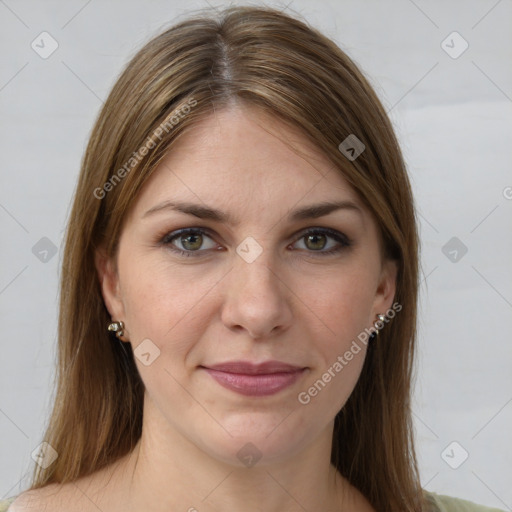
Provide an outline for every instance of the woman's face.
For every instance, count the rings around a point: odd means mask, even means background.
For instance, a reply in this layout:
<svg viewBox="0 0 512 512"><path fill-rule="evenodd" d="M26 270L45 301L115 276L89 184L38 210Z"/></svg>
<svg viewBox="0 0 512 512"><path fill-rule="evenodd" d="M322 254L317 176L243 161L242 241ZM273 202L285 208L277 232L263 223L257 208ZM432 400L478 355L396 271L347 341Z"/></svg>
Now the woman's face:
<svg viewBox="0 0 512 512"><path fill-rule="evenodd" d="M323 435L332 435L333 419L349 397L359 377L367 348L357 337L374 323L377 315L389 309L394 299L396 270L394 264L382 261L377 229L371 215L339 172L300 132L250 106L221 110L203 121L183 136L145 185L131 211L120 238L117 267L97 259L104 298L112 318L126 323L125 334L135 351L137 365L146 389L144 426L148 417L162 429L169 429L217 459L241 465L240 449L256 452L263 462L284 460ZM234 366L213 370L213 366L241 361L247 363L280 362L274 367ZM340 208L311 210L311 206L341 202Z"/></svg>

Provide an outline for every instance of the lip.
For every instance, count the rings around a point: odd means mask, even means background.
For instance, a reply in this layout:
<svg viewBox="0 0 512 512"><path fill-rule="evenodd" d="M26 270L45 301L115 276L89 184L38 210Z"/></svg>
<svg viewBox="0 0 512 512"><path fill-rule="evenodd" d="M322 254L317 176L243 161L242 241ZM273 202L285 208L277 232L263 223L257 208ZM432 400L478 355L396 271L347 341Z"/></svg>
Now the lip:
<svg viewBox="0 0 512 512"><path fill-rule="evenodd" d="M257 364L245 361L232 361L206 367L202 366L205 371L222 386L245 396L269 396L285 389L295 383L306 370L305 368L278 361L268 361L263 363Z"/></svg>

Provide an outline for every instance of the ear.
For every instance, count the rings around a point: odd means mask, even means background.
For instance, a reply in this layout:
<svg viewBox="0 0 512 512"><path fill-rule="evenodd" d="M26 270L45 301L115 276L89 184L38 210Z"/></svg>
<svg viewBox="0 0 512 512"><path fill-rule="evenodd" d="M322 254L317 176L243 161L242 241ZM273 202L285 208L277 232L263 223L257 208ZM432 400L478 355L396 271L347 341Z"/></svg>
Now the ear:
<svg viewBox="0 0 512 512"><path fill-rule="evenodd" d="M377 288L373 308L373 316L371 320L373 322L378 314L385 314L388 309L392 306L396 291L396 281L398 270L398 266L395 260L387 259L383 262Z"/></svg>
<svg viewBox="0 0 512 512"><path fill-rule="evenodd" d="M95 264L102 292L104 302L113 320L117 321L124 320L125 316L124 306L121 299L118 272L114 261L108 257L103 249L98 249L95 253Z"/></svg>

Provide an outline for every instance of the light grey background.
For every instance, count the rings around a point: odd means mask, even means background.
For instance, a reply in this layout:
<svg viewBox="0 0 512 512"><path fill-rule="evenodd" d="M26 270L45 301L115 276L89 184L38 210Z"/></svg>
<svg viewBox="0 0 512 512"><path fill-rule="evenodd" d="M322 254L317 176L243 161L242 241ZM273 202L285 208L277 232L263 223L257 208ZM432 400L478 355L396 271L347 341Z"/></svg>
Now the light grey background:
<svg viewBox="0 0 512 512"><path fill-rule="evenodd" d="M454 1L327 1L295 0L288 5L332 38L361 66L389 111L408 164L416 198L421 226L423 278L419 330L418 377L414 397L414 419L423 488L511 511L512 503L512 371L512 139L512 6L510 0ZM127 60L146 41L192 8L207 7L206 1L70 1L0 0L0 135L1 161L0 214L1 235L0 272L1 351L0 360L0 498L14 495L26 486L32 451L40 444L50 404L56 341L57 295L63 231L85 144L100 106ZM58 42L58 49L45 60L31 48L31 43L50 48L50 40L40 41L45 30ZM45 236L57 247L56 255L45 254L37 243ZM464 42L451 32L457 31L470 47L456 58ZM443 248L452 237L457 237L456 245ZM456 469L451 468L461 463L466 450L470 456ZM460 242L468 248L463 256Z"/></svg>

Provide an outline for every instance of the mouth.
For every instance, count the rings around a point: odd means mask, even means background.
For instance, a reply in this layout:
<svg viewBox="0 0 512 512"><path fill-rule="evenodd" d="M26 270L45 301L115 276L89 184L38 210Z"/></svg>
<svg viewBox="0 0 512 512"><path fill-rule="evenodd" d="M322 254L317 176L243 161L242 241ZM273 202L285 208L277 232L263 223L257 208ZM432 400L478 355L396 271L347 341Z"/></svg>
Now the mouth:
<svg viewBox="0 0 512 512"><path fill-rule="evenodd" d="M210 375L217 383L226 388L243 395L248 396L267 396L275 394L291 386L306 372L307 368L293 365L277 361L271 361L259 364L241 361L235 361L208 366L201 366L200 368Z"/></svg>

